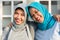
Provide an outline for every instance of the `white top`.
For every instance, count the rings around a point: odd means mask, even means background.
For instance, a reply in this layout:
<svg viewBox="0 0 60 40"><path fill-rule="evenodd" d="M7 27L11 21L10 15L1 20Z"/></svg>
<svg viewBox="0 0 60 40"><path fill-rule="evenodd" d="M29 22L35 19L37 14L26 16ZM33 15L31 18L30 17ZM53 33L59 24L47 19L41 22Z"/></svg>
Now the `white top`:
<svg viewBox="0 0 60 40"><path fill-rule="evenodd" d="M39 29L36 31L35 40L60 40L60 36L59 31L60 33L59 25L60 24L56 22L53 27L47 30L43 31L39 30Z"/></svg>
<svg viewBox="0 0 60 40"><path fill-rule="evenodd" d="M28 25L24 25L27 27L20 31L18 30L19 31L14 31L11 27L11 31L9 27L6 27L3 32L2 39L3 40L32 40L32 37L30 32L29 29Z"/></svg>
<svg viewBox="0 0 60 40"><path fill-rule="evenodd" d="M24 31L19 32L21 31L14 32L16 31L11 30L9 35L8 40L29 40L28 37L27 33L25 29L22 30Z"/></svg>

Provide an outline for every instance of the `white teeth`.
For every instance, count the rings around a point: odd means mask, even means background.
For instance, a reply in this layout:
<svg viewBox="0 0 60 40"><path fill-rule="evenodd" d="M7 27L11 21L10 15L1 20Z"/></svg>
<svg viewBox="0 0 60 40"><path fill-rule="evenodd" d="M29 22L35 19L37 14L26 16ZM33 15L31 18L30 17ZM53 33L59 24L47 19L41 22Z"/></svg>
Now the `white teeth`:
<svg viewBox="0 0 60 40"><path fill-rule="evenodd" d="M40 19L38 18L37 18L38 20Z"/></svg>
<svg viewBox="0 0 60 40"><path fill-rule="evenodd" d="M21 21L21 19L19 20L15 20L17 21Z"/></svg>

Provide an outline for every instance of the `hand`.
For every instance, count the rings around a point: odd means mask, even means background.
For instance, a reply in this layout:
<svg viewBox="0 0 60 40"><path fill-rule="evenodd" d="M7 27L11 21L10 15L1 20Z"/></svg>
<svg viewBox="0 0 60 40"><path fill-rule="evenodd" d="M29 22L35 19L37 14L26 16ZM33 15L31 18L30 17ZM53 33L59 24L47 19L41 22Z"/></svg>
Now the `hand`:
<svg viewBox="0 0 60 40"><path fill-rule="evenodd" d="M60 21L60 15L56 14L52 16L58 21L59 23Z"/></svg>
<svg viewBox="0 0 60 40"><path fill-rule="evenodd" d="M12 27L13 23L12 25L12 22L7 25L8 27Z"/></svg>

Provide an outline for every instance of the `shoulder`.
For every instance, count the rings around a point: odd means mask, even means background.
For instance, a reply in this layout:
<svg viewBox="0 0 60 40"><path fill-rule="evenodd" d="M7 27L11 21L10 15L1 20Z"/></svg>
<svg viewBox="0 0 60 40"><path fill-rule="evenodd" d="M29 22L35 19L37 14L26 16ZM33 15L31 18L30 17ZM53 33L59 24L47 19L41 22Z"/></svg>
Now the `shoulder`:
<svg viewBox="0 0 60 40"><path fill-rule="evenodd" d="M31 25L27 24L25 25L28 29L29 27L29 30L34 30L34 27Z"/></svg>
<svg viewBox="0 0 60 40"><path fill-rule="evenodd" d="M33 27L28 25L29 24L24 25L27 27L28 32L30 32L33 39L34 39L34 28Z"/></svg>
<svg viewBox="0 0 60 40"><path fill-rule="evenodd" d="M6 27L3 27L3 31L8 31L10 29L7 25Z"/></svg>
<svg viewBox="0 0 60 40"><path fill-rule="evenodd" d="M57 20L53 26L55 26L55 28L58 24Z"/></svg>
<svg viewBox="0 0 60 40"><path fill-rule="evenodd" d="M1 27L3 28L2 31L3 29L2 33L3 31L2 37L3 35L3 40L6 39L9 34L11 27L7 26L5 27Z"/></svg>
<svg viewBox="0 0 60 40"><path fill-rule="evenodd" d="M2 26L3 31L7 31L11 28L12 28L13 25L11 21L7 26L3 27Z"/></svg>
<svg viewBox="0 0 60 40"><path fill-rule="evenodd" d="M3 33L4 31L7 32L12 28L10 27L12 26L8 25L4 27L2 27Z"/></svg>

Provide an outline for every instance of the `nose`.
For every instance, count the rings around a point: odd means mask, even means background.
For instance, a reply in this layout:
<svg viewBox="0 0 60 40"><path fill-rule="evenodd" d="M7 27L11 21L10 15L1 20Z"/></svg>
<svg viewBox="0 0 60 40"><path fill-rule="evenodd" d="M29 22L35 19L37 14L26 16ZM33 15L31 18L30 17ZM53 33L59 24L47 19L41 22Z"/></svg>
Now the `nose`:
<svg viewBox="0 0 60 40"><path fill-rule="evenodd" d="M20 14L19 16L18 14L17 18L21 18Z"/></svg>
<svg viewBox="0 0 60 40"><path fill-rule="evenodd" d="M35 18L38 18L39 16L35 14Z"/></svg>

